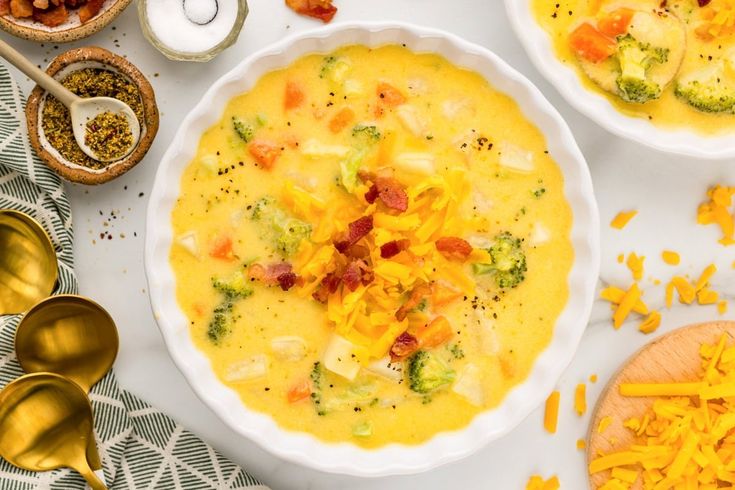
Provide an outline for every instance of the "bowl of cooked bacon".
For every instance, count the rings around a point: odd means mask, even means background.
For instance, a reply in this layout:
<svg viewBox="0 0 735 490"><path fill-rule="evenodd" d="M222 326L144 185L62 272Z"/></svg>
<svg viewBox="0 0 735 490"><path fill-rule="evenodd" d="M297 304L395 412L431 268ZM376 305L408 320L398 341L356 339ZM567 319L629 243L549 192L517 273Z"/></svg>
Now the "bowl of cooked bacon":
<svg viewBox="0 0 735 490"><path fill-rule="evenodd" d="M42 42L71 42L91 35L102 29L121 13L129 4L131 0L0 0L0 28L20 38Z"/></svg>

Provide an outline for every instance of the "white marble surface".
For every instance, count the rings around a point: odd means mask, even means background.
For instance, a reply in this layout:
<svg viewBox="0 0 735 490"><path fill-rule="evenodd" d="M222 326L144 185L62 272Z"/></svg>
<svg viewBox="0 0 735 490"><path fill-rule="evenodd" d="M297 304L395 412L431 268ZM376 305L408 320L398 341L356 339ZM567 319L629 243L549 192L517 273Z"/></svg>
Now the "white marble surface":
<svg viewBox="0 0 735 490"><path fill-rule="evenodd" d="M583 453L575 449L575 441L585 435L588 417L577 418L572 409L574 386L596 372L601 380L588 388L591 404L616 366L648 340L631 322L617 332L612 329L608 304L598 303L576 359L559 382L562 398L559 434L551 437L542 431L542 409L538 409L513 433L463 461L421 475L369 480L322 474L279 461L249 441L234 435L197 399L168 356L150 310L143 267L143 236L145 208L157 163L183 117L213 81L249 53L296 30L318 25L289 13L281 0L251 0L251 12L238 43L208 65L171 63L143 40L133 5L110 27L77 45L99 45L126 55L152 80L162 114L161 129L149 155L137 168L111 184L96 188L69 185L76 227L76 258L82 293L92 296L108 308L118 324L122 343L116 369L122 385L164 410L275 489L446 489L522 489L530 473L559 474L563 489L586 489ZM630 273L615 260L619 253L634 251L647 256L645 275L666 281L674 272L696 275L713 260L721 267L713 282L716 290L735 293L735 287L728 289L734 275L735 249L719 246L717 229L695 225L696 208L709 185L719 182L735 185L735 172L730 162L707 162L660 154L609 135L570 108L531 65L511 31L500 0L336 0L340 8L337 20L402 20L444 29L490 48L535 82L568 121L589 163L601 209L603 254L602 280L628 286ZM685 324L719 318L714 307L676 307L666 312L659 334ZM41 46L12 38L3 32L2 37L41 65L69 46ZM607 224L619 210L637 208L641 214L623 231L610 230ZM663 306L663 289L646 280L646 300L654 307ZM666 247L682 253L682 265L675 268L663 265L659 253ZM102 232L111 232L113 240L99 240ZM26 90L32 84L19 77Z"/></svg>

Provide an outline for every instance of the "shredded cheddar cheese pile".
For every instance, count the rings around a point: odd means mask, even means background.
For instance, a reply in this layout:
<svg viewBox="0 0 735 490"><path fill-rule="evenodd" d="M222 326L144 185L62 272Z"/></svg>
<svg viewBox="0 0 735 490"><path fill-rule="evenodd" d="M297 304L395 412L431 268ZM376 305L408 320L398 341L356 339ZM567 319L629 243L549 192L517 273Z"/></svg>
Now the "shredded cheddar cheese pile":
<svg viewBox="0 0 735 490"><path fill-rule="evenodd" d="M363 362L385 356L396 339L404 332L422 328L428 324L428 317L420 311L410 311L401 319L395 314L405 303L404 291L425 290L424 296L430 296L433 306L440 307L467 295L474 295L474 282L462 265L437 247L442 237L462 236L467 223L458 211L459 203L470 192L465 170L456 167L445 174L419 177L406 186L407 208L399 214L391 213L374 203L367 202L362 197L370 192L369 183L359 183L353 193L356 198L349 201L349 205L327 207L307 192L293 186L284 188L285 200L295 214L317 225L311 237L311 243L303 242L293 267L305 282L297 294L308 297L314 294L329 274L343 266L344 257L335 247L335 240L358 220L370 218L370 233L359 242L372 265L372 281L366 284L360 283L352 290L345 288L330 292L326 300L327 318L334 325L336 333L359 347L354 354ZM472 248L468 261L489 261L487 251ZM386 259L385 244L397 247L394 254Z"/></svg>
<svg viewBox="0 0 735 490"><path fill-rule="evenodd" d="M621 384L620 391L622 396L657 397L649 411L637 418L626 420L624 424L636 437L635 443L621 451L597 456L589 465L590 474L611 470L608 481L599 488L607 490L632 488L633 484L641 481L643 489L663 490L668 489L705 489L732 488L735 483L735 382L735 346L727 344L727 336L723 335L717 345L701 345L700 352L702 366L700 378L693 382L658 384Z"/></svg>

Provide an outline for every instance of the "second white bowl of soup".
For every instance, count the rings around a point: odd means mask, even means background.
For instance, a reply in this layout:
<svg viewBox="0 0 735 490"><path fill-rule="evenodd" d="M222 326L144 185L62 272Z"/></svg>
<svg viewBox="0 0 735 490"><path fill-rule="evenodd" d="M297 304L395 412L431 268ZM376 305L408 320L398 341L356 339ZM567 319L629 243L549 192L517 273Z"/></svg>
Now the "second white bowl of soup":
<svg viewBox="0 0 735 490"><path fill-rule="evenodd" d="M460 458L510 430L544 399L572 357L588 317L597 276L599 225L587 167L561 117L529 82L488 51L443 33L409 25L337 25L295 37L251 57L215 84L182 125L159 170L149 210L146 259L153 305L171 354L202 399L232 427L280 456L321 470L371 476L421 471Z"/></svg>
<svg viewBox="0 0 735 490"><path fill-rule="evenodd" d="M714 0L710 2L641 0L506 0L506 9L515 31L535 65L571 105L606 129L620 136L663 151L701 158L722 159L735 157L735 34L731 21L735 16L732 3L725 0Z"/></svg>

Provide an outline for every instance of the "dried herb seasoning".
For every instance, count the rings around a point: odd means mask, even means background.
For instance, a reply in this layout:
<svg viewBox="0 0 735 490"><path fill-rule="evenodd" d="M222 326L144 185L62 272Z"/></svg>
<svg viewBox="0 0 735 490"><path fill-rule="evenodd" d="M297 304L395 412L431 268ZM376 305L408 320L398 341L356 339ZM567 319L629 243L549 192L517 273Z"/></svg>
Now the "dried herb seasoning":
<svg viewBox="0 0 735 490"><path fill-rule="evenodd" d="M132 145L134 141L131 129L126 118L123 114L116 114L108 111L99 114L86 124L85 144L102 160L109 161L113 161L124 156Z"/></svg>
<svg viewBox="0 0 735 490"><path fill-rule="evenodd" d="M132 109L139 121L144 121L144 109L141 96L136 84L122 74L101 68L85 68L71 73L61 80L61 84L77 95L84 98L99 96L103 96L115 98L127 104ZM101 169L107 166L110 162L100 162L89 157L78 146L73 134L71 119L68 109L52 95L48 94L42 112L42 127L46 139L60 154L63 158L74 164L93 169Z"/></svg>

